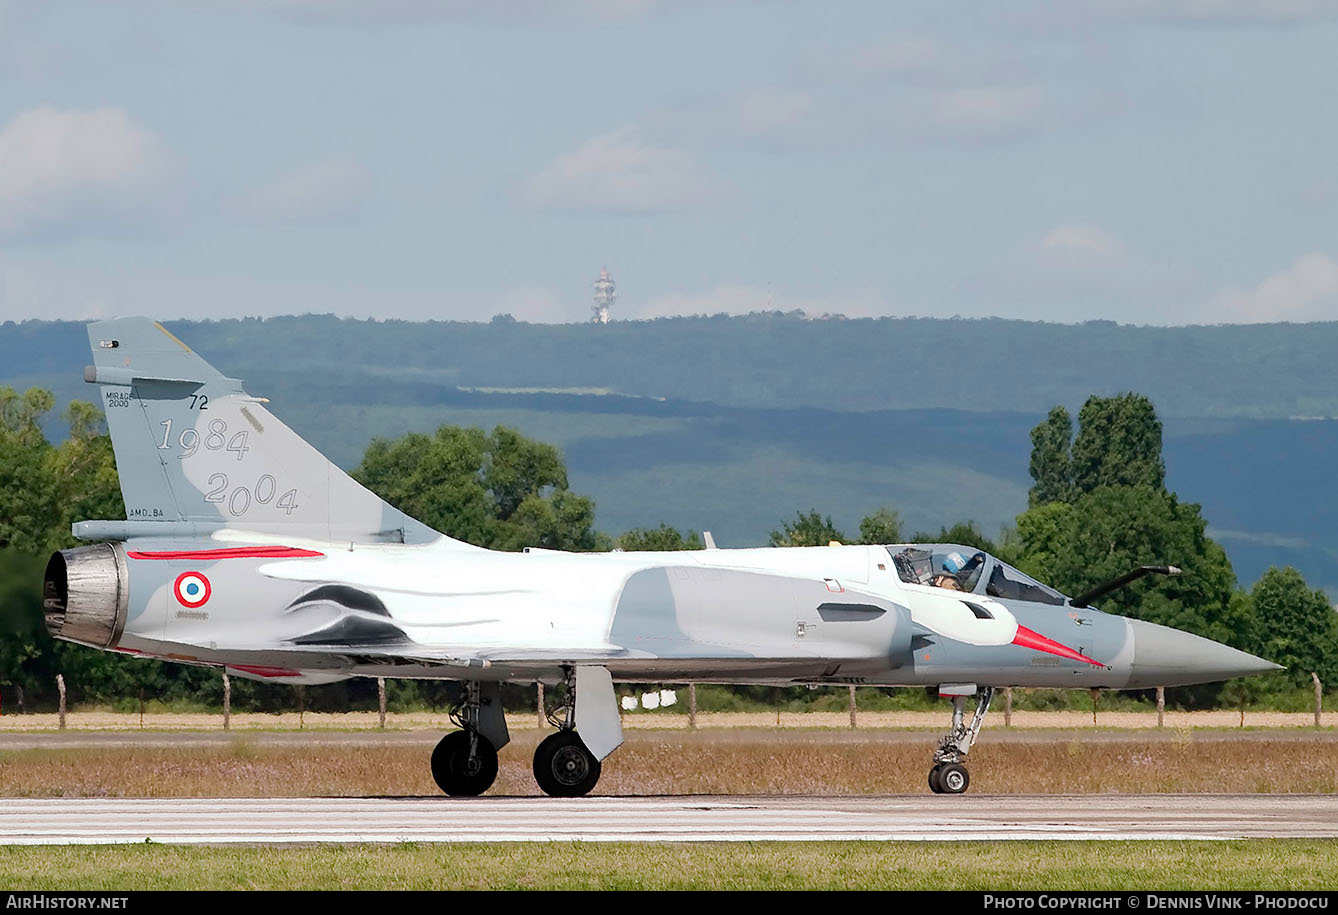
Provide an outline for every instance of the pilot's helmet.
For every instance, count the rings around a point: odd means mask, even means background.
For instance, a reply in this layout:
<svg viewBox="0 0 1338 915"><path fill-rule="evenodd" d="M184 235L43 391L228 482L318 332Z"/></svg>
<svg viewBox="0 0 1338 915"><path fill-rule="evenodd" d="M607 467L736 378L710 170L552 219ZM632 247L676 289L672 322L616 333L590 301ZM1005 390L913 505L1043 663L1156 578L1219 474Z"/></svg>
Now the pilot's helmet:
<svg viewBox="0 0 1338 915"><path fill-rule="evenodd" d="M966 563L964 558L959 552L955 551L945 557L942 564L945 571L954 574L960 573Z"/></svg>

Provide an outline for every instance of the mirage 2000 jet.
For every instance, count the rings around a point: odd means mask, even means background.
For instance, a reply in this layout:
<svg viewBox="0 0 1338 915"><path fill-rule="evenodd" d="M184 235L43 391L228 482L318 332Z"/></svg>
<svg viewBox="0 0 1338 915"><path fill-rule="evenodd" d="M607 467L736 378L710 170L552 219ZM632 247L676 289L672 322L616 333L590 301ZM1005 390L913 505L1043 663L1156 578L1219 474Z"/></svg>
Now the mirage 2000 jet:
<svg viewBox="0 0 1338 915"><path fill-rule="evenodd" d="M430 757L434 780L449 795L478 795L491 787L508 733L499 692L501 682L565 684L563 704L550 717L555 729L536 749L532 769L540 789L552 796L582 796L595 788L603 761L623 740L614 682L688 682L931 687L953 700L952 728L935 749L928 783L934 792L957 794L969 786L965 761L996 689L1008 686L1131 689L1209 682L1276 669L1267 661L1185 632L1100 612L1089 605L1106 587L1072 600L984 552L953 544L834 545L810 548L712 549L693 552L496 552L451 539L385 503L323 457L231 378L221 374L158 323L134 317L89 325L93 361L84 379L100 388L128 518L76 522L74 535L98 543L57 552L44 573L46 626L59 638L102 649L224 669L232 675L293 684L322 684L354 677L444 678L461 685L452 717L459 729L444 736Z"/></svg>

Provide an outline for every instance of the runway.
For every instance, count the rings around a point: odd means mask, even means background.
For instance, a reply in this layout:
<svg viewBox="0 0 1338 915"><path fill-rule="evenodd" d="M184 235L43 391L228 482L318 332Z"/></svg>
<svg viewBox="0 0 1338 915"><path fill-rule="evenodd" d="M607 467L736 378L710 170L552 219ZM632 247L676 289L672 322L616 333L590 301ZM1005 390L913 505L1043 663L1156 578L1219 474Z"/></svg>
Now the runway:
<svg viewBox="0 0 1338 915"><path fill-rule="evenodd" d="M95 844L152 842L194 844L464 842L700 842L723 841L901 840L926 841L1041 839L1062 840L1297 838L1338 838L1338 797L1309 795L971 796L952 797L602 797L563 799L516 797L444 798L47 799L7 798L0 808L0 844Z"/></svg>

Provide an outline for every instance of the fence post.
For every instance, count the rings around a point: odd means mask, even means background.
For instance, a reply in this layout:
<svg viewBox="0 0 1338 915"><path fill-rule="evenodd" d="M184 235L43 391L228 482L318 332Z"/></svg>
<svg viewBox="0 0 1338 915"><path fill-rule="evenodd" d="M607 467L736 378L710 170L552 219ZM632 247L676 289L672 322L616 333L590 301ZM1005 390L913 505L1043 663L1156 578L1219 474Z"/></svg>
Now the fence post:
<svg viewBox="0 0 1338 915"><path fill-rule="evenodd" d="M1092 703L1092 711L1093 725L1097 726L1097 711L1099 695L1099 690L1095 688L1090 690L1090 694Z"/></svg>
<svg viewBox="0 0 1338 915"><path fill-rule="evenodd" d="M139 692L139 726L141 730L144 726L144 718L145 706L144 689L141 685Z"/></svg>
<svg viewBox="0 0 1338 915"><path fill-rule="evenodd" d="M849 694L849 714L850 728L854 730L857 726L857 714L856 687L852 684L848 686Z"/></svg>
<svg viewBox="0 0 1338 915"><path fill-rule="evenodd" d="M1165 698L1165 686L1157 686L1156 691L1157 723L1158 728L1162 728L1164 724Z"/></svg>
<svg viewBox="0 0 1338 915"><path fill-rule="evenodd" d="M537 715L536 719L538 727L543 728L547 723L547 718L545 708L544 685L541 681L537 681Z"/></svg>
<svg viewBox="0 0 1338 915"><path fill-rule="evenodd" d="M688 688L689 710L689 729L697 729L697 706L696 687L695 683L689 683Z"/></svg>
<svg viewBox="0 0 1338 915"><path fill-rule="evenodd" d="M1314 710L1314 720L1316 729L1321 727L1322 703L1322 684L1316 673L1312 671L1311 675L1314 688L1314 697L1315 701Z"/></svg>
<svg viewBox="0 0 1338 915"><path fill-rule="evenodd" d="M62 674L58 674L56 679L59 697L59 729L64 730L66 727L66 689L64 680Z"/></svg>
<svg viewBox="0 0 1338 915"><path fill-rule="evenodd" d="M379 729L384 729L386 725L386 691L385 680L382 676L377 678L378 696Z"/></svg>
<svg viewBox="0 0 1338 915"><path fill-rule="evenodd" d="M304 686L299 685L295 688L297 689L299 709L299 729L304 729L304 708L305 704L304 699Z"/></svg>
<svg viewBox="0 0 1338 915"><path fill-rule="evenodd" d="M1006 728L1011 728L1012 707L1013 695L1013 687L1006 687L1004 691L1004 722Z"/></svg>
<svg viewBox="0 0 1338 915"><path fill-rule="evenodd" d="M222 679L223 685L223 728L225 731L230 730L231 702L231 689L230 678L225 669Z"/></svg>

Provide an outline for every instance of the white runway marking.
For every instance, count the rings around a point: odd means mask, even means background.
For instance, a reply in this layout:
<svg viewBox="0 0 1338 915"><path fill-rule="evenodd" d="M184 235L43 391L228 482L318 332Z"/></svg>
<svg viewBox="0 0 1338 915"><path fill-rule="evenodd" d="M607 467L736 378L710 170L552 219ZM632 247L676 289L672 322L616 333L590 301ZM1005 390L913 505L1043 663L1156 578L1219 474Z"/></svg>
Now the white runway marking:
<svg viewBox="0 0 1338 915"><path fill-rule="evenodd" d="M867 840L1141 839L1338 838L1338 797L1285 795L999 796L813 798L809 797L725 798L720 797L474 798L10 799L0 805L0 844L92 844L144 842L211 844L252 843L320 843L625 841L648 842Z"/></svg>

